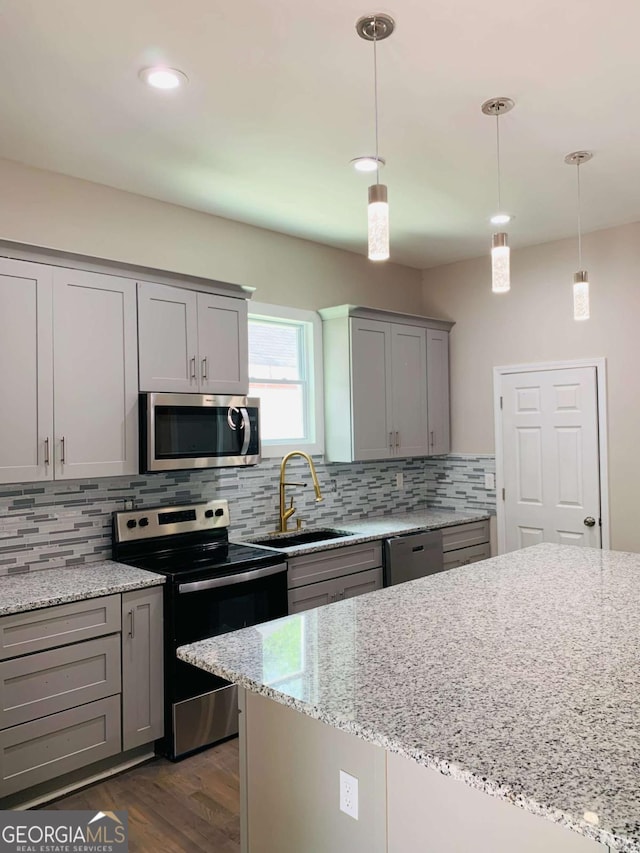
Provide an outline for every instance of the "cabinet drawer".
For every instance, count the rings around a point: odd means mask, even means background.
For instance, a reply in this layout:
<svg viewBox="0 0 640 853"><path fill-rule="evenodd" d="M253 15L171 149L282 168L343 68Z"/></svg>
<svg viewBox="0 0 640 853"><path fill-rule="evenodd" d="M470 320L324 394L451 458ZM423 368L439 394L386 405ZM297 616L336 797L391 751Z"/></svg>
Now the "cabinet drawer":
<svg viewBox="0 0 640 853"><path fill-rule="evenodd" d="M490 538L489 533L489 520L485 520L478 522L473 522L442 528L443 544L443 551L445 552L488 542Z"/></svg>
<svg viewBox="0 0 640 853"><path fill-rule="evenodd" d="M40 651L81 641L120 631L120 595L111 595L0 617L0 660Z"/></svg>
<svg viewBox="0 0 640 853"><path fill-rule="evenodd" d="M290 589L307 584L322 581L365 570L382 566L382 549L380 541L373 541L291 558L288 561L288 585Z"/></svg>
<svg viewBox="0 0 640 853"><path fill-rule="evenodd" d="M443 556L443 566L445 570L490 558L490 545L487 543L484 544L447 552Z"/></svg>
<svg viewBox="0 0 640 853"><path fill-rule="evenodd" d="M312 609L329 604L337 600L339 589L339 582L334 580L329 580L321 582L298 587L289 590L288 595L288 604L289 614L293 614Z"/></svg>
<svg viewBox="0 0 640 853"><path fill-rule="evenodd" d="M21 725L0 732L0 796L5 796L49 780L118 753L121 749L120 696L114 696Z"/></svg>
<svg viewBox="0 0 640 853"><path fill-rule="evenodd" d="M339 582L343 588L339 596L342 600L350 598L381 589L383 585L383 569L380 567L348 576Z"/></svg>
<svg viewBox="0 0 640 853"><path fill-rule="evenodd" d="M120 638L118 634L6 661L0 664L0 730L115 694L120 692Z"/></svg>

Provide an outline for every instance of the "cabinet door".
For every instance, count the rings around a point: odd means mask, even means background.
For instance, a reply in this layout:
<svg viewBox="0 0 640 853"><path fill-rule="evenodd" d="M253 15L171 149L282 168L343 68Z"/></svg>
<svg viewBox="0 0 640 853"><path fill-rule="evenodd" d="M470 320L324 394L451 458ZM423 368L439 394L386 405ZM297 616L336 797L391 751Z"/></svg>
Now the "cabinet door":
<svg viewBox="0 0 640 853"><path fill-rule="evenodd" d="M230 394L240 394L244 395L248 393L248 335L247 304L246 300L203 293L197 293L199 365L200 388L203 393Z"/></svg>
<svg viewBox="0 0 640 853"><path fill-rule="evenodd" d="M383 569L380 567L341 578L340 583L342 588L340 593L339 598L346 599L383 588Z"/></svg>
<svg viewBox="0 0 640 853"><path fill-rule="evenodd" d="M382 459L394 455L394 439L392 423L391 376L391 324L377 321L351 318L351 348L353 451L353 460Z"/></svg>
<svg viewBox="0 0 640 853"><path fill-rule="evenodd" d="M427 378L428 400L429 455L436 455L450 453L450 438L449 357L448 350L449 332L427 329Z"/></svg>
<svg viewBox="0 0 640 853"><path fill-rule="evenodd" d="M44 265L0 259L0 405L2 413L0 420L0 483L48 480L53 479L52 453L53 427L52 320L51 269Z"/></svg>
<svg viewBox="0 0 640 853"><path fill-rule="evenodd" d="M393 419L392 425L395 451L397 456L428 456L427 384L426 329L400 324L391 324L391 334L392 371L391 376Z"/></svg>
<svg viewBox="0 0 640 853"><path fill-rule="evenodd" d="M140 281L137 286L138 307L139 363L139 378L140 392L195 392L199 391L198 372L197 309L197 293L190 290Z"/></svg>
<svg viewBox="0 0 640 853"><path fill-rule="evenodd" d="M163 587L152 587L122 594L122 704L123 722L122 726L123 750L127 750L162 737L164 732L163 625Z"/></svg>
<svg viewBox="0 0 640 853"><path fill-rule="evenodd" d="M293 589L290 589L288 594L289 614L297 613L332 603L338 600L343 586L342 578L340 581L332 580L311 584Z"/></svg>
<svg viewBox="0 0 640 853"><path fill-rule="evenodd" d="M138 471L137 420L137 351L135 282L114 276L60 268L53 271L53 339L54 367L55 479L132 474Z"/></svg>

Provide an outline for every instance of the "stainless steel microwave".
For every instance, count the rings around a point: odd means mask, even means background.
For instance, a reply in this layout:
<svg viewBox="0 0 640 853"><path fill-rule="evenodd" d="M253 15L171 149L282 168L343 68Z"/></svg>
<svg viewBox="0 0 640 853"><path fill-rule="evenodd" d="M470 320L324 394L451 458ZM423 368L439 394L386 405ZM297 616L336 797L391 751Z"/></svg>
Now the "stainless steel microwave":
<svg viewBox="0 0 640 853"><path fill-rule="evenodd" d="M164 471L201 469L205 468L256 465L260 460L259 413L259 399L240 396L224 396L181 393L143 393L139 395L140 441L140 473Z"/></svg>

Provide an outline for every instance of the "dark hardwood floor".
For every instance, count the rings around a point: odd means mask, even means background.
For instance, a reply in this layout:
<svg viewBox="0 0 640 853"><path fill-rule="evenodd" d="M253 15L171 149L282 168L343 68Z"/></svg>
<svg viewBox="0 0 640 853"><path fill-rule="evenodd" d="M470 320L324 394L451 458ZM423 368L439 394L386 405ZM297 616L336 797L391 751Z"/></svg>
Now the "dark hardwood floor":
<svg viewBox="0 0 640 853"><path fill-rule="evenodd" d="M70 810L74 809L109 810L123 809L128 812L129 834L129 850L133 853L182 853L186 851L205 851L209 853L240 853L238 740L234 739L177 763L158 759L43 806L48 809Z"/></svg>

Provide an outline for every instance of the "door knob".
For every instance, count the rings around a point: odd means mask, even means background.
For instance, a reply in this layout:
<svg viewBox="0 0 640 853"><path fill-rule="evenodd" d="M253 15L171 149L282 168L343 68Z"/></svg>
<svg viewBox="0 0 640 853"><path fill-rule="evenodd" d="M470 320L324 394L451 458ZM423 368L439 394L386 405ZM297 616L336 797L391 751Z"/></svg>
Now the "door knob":
<svg viewBox="0 0 640 853"><path fill-rule="evenodd" d="M596 523L596 519L590 516L589 516L584 519L584 525L588 527L594 527Z"/></svg>

